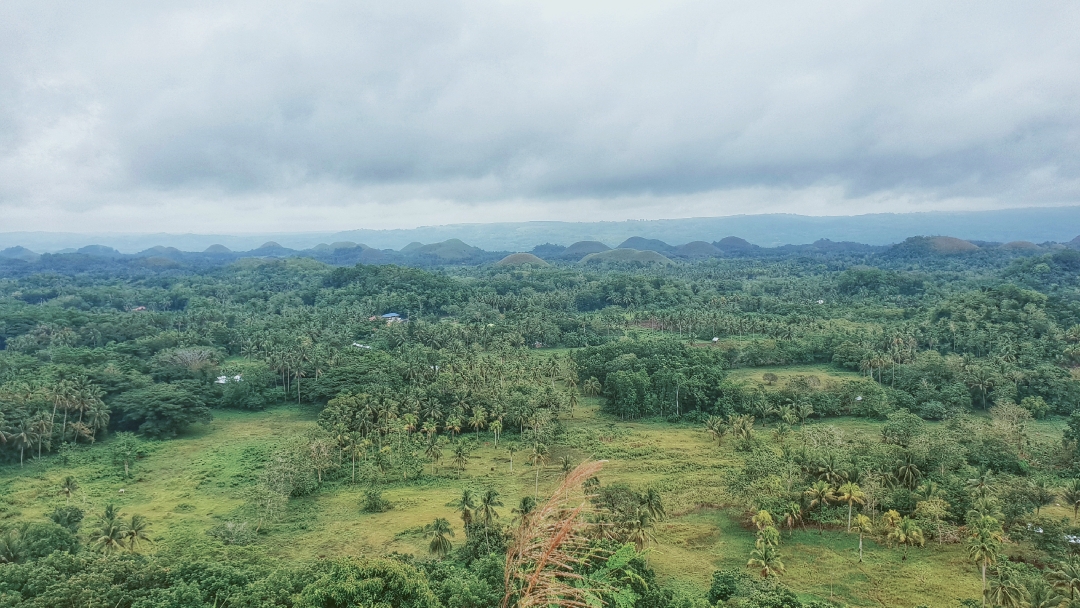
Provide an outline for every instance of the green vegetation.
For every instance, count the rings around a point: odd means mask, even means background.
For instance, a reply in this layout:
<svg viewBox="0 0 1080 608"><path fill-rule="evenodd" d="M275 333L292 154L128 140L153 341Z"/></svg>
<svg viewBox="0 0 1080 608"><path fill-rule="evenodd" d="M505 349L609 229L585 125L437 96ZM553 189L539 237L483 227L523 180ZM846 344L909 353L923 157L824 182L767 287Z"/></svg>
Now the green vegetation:
<svg viewBox="0 0 1080 608"><path fill-rule="evenodd" d="M982 257L941 239L910 242L893 256L708 260L678 265L603 258L424 270L383 265L329 266L313 260L247 260L205 268L137 269L129 265L0 278L0 606L458 606L606 605L641 608L725 606L1065 606L1080 594L1080 563L1075 556L1080 488L1080 303L1075 252L1010 248L1029 257Z"/></svg>

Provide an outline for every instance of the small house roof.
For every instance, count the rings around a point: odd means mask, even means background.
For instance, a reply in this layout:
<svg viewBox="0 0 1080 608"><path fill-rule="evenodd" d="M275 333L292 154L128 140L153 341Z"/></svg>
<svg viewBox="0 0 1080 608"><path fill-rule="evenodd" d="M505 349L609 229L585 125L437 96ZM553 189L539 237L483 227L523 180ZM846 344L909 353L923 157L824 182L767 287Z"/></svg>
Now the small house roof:
<svg viewBox="0 0 1080 608"><path fill-rule="evenodd" d="M382 318L393 318L400 317L399 313L390 312L392 313L387 313L382 315L381 314Z"/></svg>

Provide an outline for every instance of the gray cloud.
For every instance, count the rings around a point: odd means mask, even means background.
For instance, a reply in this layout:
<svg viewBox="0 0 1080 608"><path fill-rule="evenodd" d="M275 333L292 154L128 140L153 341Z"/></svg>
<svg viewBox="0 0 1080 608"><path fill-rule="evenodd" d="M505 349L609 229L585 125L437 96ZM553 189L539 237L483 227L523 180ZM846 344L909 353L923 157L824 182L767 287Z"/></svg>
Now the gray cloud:
<svg viewBox="0 0 1080 608"><path fill-rule="evenodd" d="M118 216L138 220L120 228L212 230L195 210L262 228L331 228L350 221L390 226L466 219L592 219L764 211L832 213L1080 203L1080 6L1074 3L888 2L837 3L684 2L595 4L584 10L572 3L452 2L383 3L317 2L68 3L10 0L0 4L0 211L15 228L114 228ZM409 211L386 219L387 204Z"/></svg>

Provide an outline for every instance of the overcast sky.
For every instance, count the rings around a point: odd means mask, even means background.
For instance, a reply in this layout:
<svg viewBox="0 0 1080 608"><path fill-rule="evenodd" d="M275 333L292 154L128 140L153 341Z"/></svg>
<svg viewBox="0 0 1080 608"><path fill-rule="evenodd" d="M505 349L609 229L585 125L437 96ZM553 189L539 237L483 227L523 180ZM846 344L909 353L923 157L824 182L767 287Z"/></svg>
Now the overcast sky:
<svg viewBox="0 0 1080 608"><path fill-rule="evenodd" d="M194 2L3 0L0 4L0 231L29 230L226 233L408 227L457 222L663 218L778 212L832 215L872 212L1080 204L1080 3L1074 2L675 2L521 2L206 1Z"/></svg>

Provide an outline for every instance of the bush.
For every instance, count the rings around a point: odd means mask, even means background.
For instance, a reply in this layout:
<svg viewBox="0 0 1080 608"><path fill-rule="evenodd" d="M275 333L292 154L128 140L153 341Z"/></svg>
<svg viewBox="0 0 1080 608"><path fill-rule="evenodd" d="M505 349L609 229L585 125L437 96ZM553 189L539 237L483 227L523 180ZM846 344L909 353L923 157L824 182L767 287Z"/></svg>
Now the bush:
<svg viewBox="0 0 1080 608"><path fill-rule="evenodd" d="M383 498L380 490L373 488L366 491L364 501L362 507L362 511L366 513L379 513L388 511L392 508L392 504Z"/></svg>
<svg viewBox="0 0 1080 608"><path fill-rule="evenodd" d="M948 417L948 410L943 403L936 401L929 401L918 406L915 413L921 418L925 420L942 420Z"/></svg>
<svg viewBox="0 0 1080 608"><path fill-rule="evenodd" d="M242 546L252 544L256 539L256 532L248 527L247 522L238 522L228 521L213 527L207 531L208 535L218 540L226 545L233 545Z"/></svg>
<svg viewBox="0 0 1080 608"><path fill-rule="evenodd" d="M56 507L48 516L51 521L56 524L64 527L73 533L77 533L85 514L83 510L73 506Z"/></svg>
<svg viewBox="0 0 1080 608"><path fill-rule="evenodd" d="M711 585L707 596L710 603L715 604L722 601L726 601L732 597L739 595L745 592L743 588L747 587L749 582L749 577L744 571L730 569L728 570L720 570L714 571Z"/></svg>
<svg viewBox="0 0 1080 608"><path fill-rule="evenodd" d="M25 523L17 527L9 528L0 535L0 563L6 562L13 563L39 559L47 556L56 551L71 553L77 552L79 548L78 540L68 528L52 522L36 522L34 523Z"/></svg>

